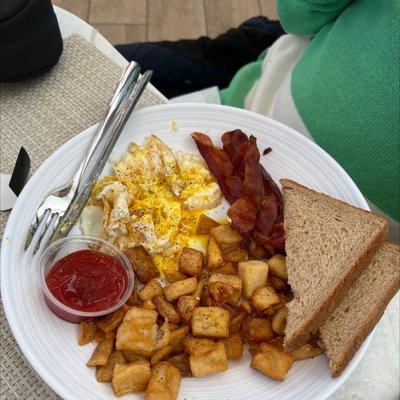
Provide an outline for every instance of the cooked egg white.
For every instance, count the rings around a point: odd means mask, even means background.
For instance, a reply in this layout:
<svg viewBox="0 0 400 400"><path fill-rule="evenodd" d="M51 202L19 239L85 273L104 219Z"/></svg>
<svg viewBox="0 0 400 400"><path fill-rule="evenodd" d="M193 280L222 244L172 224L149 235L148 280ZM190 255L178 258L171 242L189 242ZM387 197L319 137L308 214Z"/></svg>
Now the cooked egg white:
<svg viewBox="0 0 400 400"><path fill-rule="evenodd" d="M83 233L90 232L96 236L102 235L121 249L141 245L150 253L159 268L176 268L176 257L184 246L200 248L205 246L194 235L199 216L204 212L221 204L222 193L201 156L180 151L175 155L157 136L153 135L145 139L142 145L131 144L127 153L114 164L114 175L105 177L96 184L91 198L81 217L81 225Z"/></svg>

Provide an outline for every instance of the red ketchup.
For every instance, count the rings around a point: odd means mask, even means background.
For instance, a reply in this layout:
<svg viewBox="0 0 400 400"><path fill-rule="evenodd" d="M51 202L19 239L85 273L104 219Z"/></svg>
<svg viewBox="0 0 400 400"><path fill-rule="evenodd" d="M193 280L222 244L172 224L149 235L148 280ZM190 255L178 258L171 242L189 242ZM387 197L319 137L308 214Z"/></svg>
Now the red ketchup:
<svg viewBox="0 0 400 400"><path fill-rule="evenodd" d="M128 283L128 275L122 263L116 258L101 252L90 250L80 250L67 255L56 262L46 277L46 283L50 291L57 300L69 307L76 310L88 312L95 312L109 309L117 303L125 291ZM55 310L54 307L51 307L54 312L62 318L72 321L64 315L60 315L59 309Z"/></svg>

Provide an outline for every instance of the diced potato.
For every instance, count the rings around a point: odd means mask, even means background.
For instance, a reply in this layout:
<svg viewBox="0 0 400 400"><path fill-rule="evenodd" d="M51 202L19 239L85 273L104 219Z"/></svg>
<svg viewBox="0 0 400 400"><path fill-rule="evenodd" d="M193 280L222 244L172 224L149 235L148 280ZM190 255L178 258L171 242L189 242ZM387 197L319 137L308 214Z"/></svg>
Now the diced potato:
<svg viewBox="0 0 400 400"><path fill-rule="evenodd" d="M190 355L198 355L206 353L210 351L215 348L216 342L213 341L209 339L203 338L195 338L187 337L182 340L183 348L185 352L186 353Z"/></svg>
<svg viewBox="0 0 400 400"><path fill-rule="evenodd" d="M215 273L217 273L229 275L238 275L238 271L237 270L232 263L224 263L219 269L215 270Z"/></svg>
<svg viewBox="0 0 400 400"><path fill-rule="evenodd" d="M156 296L152 299L160 315L166 320L172 323L177 324L180 322L180 317L177 311L173 305L169 302L160 296Z"/></svg>
<svg viewBox="0 0 400 400"><path fill-rule="evenodd" d="M135 288L134 287L126 303L129 305L127 306L132 306L136 305L137 299L137 292Z"/></svg>
<svg viewBox="0 0 400 400"><path fill-rule="evenodd" d="M157 320L158 315L156 311L144 309L140 307L131 307L125 315L124 320L125 321L132 321L140 323L155 323Z"/></svg>
<svg viewBox="0 0 400 400"><path fill-rule="evenodd" d="M216 282L221 282L229 285L233 287L234 290L232 295L231 296L227 301L231 304L237 304L240 299L241 294L242 290L242 279L237 275L230 275L218 273L214 273L210 276L209 281L209 283Z"/></svg>
<svg viewBox="0 0 400 400"><path fill-rule="evenodd" d="M97 329L97 331L94 337L94 341L98 343L102 341L106 336L106 333L103 331L99 329Z"/></svg>
<svg viewBox="0 0 400 400"><path fill-rule="evenodd" d="M280 299L273 288L270 286L265 286L263 287L257 288L254 292L252 296L252 303L256 310L260 311L260 312L275 304L279 303Z"/></svg>
<svg viewBox="0 0 400 400"><path fill-rule="evenodd" d="M259 350L253 357L250 366L258 370L269 377L273 379L283 381L287 373L291 367L293 363L293 357L287 354L275 347L271 345L266 343L262 343Z"/></svg>
<svg viewBox="0 0 400 400"><path fill-rule="evenodd" d="M245 318L242 324L242 334L244 339L249 342L256 342L258 343L271 340L274 336L271 326L271 324L267 319L261 318Z"/></svg>
<svg viewBox="0 0 400 400"><path fill-rule="evenodd" d="M234 297L234 289L231 285L218 281L213 282L209 282L206 288L206 294L207 294L204 298L204 305L210 306L222 306L232 302L232 298Z"/></svg>
<svg viewBox="0 0 400 400"><path fill-rule="evenodd" d="M271 274L272 274L282 279L287 280L288 276L285 257L279 254L277 254L271 258L267 261Z"/></svg>
<svg viewBox="0 0 400 400"><path fill-rule="evenodd" d="M259 351L260 343L256 343L252 342L247 344L247 348L251 355L253 356Z"/></svg>
<svg viewBox="0 0 400 400"><path fill-rule="evenodd" d="M191 320L192 334L195 336L200 336L220 338L225 338L229 336L229 332L230 316L228 311L220 307L196 307L193 311Z"/></svg>
<svg viewBox="0 0 400 400"><path fill-rule="evenodd" d="M278 311L284 307L285 307L287 300L285 295L280 293L281 294L278 294L279 299L279 303L273 305L264 310L263 313L264 314L268 316L272 316L276 314Z"/></svg>
<svg viewBox="0 0 400 400"><path fill-rule="evenodd" d="M199 277L203 266L204 255L201 251L188 247L184 247L182 250L179 262L179 271L186 275Z"/></svg>
<svg viewBox="0 0 400 400"><path fill-rule="evenodd" d="M200 300L203 291L204 285L204 281L202 280L200 280L197 285L196 291L194 293L193 291L193 296Z"/></svg>
<svg viewBox="0 0 400 400"><path fill-rule="evenodd" d="M206 268L211 271L217 269L221 267L223 262L222 252L217 243L213 237L210 237L208 243L206 257Z"/></svg>
<svg viewBox="0 0 400 400"><path fill-rule="evenodd" d="M160 275L159 271L154 263L153 258L148 253L143 246L138 246L136 247L127 249L123 252L132 265L134 271L142 283L146 283L152 279L157 277Z"/></svg>
<svg viewBox="0 0 400 400"><path fill-rule="evenodd" d="M178 281L164 287L164 292L165 296L168 301L173 301L179 297L183 295L187 295L192 293L196 290L197 286L197 277L193 277L184 280Z"/></svg>
<svg viewBox="0 0 400 400"><path fill-rule="evenodd" d="M269 341L268 340L268 345L269 344L283 351L283 337L277 337L273 339Z"/></svg>
<svg viewBox="0 0 400 400"><path fill-rule="evenodd" d="M189 358L191 370L194 377L199 377L207 375L213 373L225 371L228 369L228 364L224 345L222 342L218 342L212 350L206 353L199 355L191 355Z"/></svg>
<svg viewBox="0 0 400 400"><path fill-rule="evenodd" d="M229 330L231 334L234 333L239 332L237 331L241 330L241 326L246 314L243 312L238 312L237 314L232 317L231 315Z"/></svg>
<svg viewBox="0 0 400 400"><path fill-rule="evenodd" d="M211 218L204 214L201 214L199 218L198 227L197 225L196 234L198 235L202 235L209 234L209 230L212 228L219 226L219 223Z"/></svg>
<svg viewBox="0 0 400 400"><path fill-rule="evenodd" d="M145 400L176 400L179 390L181 378L181 374L179 370L171 364L167 362L160 362L152 368L150 378L147 389L145 395Z"/></svg>
<svg viewBox="0 0 400 400"><path fill-rule="evenodd" d="M122 351L127 362L130 362L143 361L148 359L144 356L139 355L129 350L124 350Z"/></svg>
<svg viewBox="0 0 400 400"><path fill-rule="evenodd" d="M250 303L248 299L244 298L240 301L239 308L242 312L244 312L248 314L252 313L253 311L252 305Z"/></svg>
<svg viewBox="0 0 400 400"><path fill-rule="evenodd" d="M192 376L191 367L190 369L189 355L185 353L182 353L167 359L168 362L176 367L181 372L181 376L184 377L190 377Z"/></svg>
<svg viewBox="0 0 400 400"><path fill-rule="evenodd" d="M93 353L90 359L87 363L87 366L91 367L100 366L104 366L107 364L114 347L115 334L107 336L98 344Z"/></svg>
<svg viewBox="0 0 400 400"><path fill-rule="evenodd" d="M231 226L227 224L223 224L225 225L220 225L216 227L211 228L209 231L210 236L213 237L221 249L222 250L235 247L239 247L242 242L242 239L239 233L235 230L233 230Z"/></svg>
<svg viewBox="0 0 400 400"><path fill-rule="evenodd" d="M323 354L323 350L320 347L311 345L310 343L307 343L298 349L294 351L290 352L290 354L294 359L295 361L300 360L308 359L309 358L313 358L321 354Z"/></svg>
<svg viewBox="0 0 400 400"><path fill-rule="evenodd" d="M182 318L186 321L189 321L192 315L192 312L194 308L198 305L199 301L196 297L187 295L184 295L179 298L177 305L177 309Z"/></svg>
<svg viewBox="0 0 400 400"><path fill-rule="evenodd" d="M156 306L155 305L151 299L147 299L149 300L144 301L141 307L148 310L156 310Z"/></svg>
<svg viewBox="0 0 400 400"><path fill-rule="evenodd" d="M155 279L151 279L140 291L138 295L139 298L144 302L148 300L153 300L151 299L155 296L164 296L163 289L161 286Z"/></svg>
<svg viewBox="0 0 400 400"><path fill-rule="evenodd" d="M80 324L80 331L79 335L78 344L81 346L89 343L95 340L96 335L97 331L98 328L97 328L96 324L87 322L83 320Z"/></svg>
<svg viewBox="0 0 400 400"><path fill-rule="evenodd" d="M270 280L270 285L276 290L285 292L289 291L289 287L286 281L285 280L274 275L270 274L268 278L269 282Z"/></svg>
<svg viewBox="0 0 400 400"><path fill-rule="evenodd" d="M154 311L136 307L132 307L125 316L124 320L117 330L116 347L117 350L129 350L136 354L144 356L150 356L156 345L156 340L157 326L156 322L158 314Z"/></svg>
<svg viewBox="0 0 400 400"><path fill-rule="evenodd" d="M226 354L228 359L238 359L242 357L243 353L243 343L240 334L237 333L233 335L226 339L223 339L222 342L224 343L225 349Z"/></svg>
<svg viewBox="0 0 400 400"><path fill-rule="evenodd" d="M247 250L239 247L235 247L233 248L225 249L222 254L224 262L228 262L235 263L243 262L248 260L248 255Z"/></svg>
<svg viewBox="0 0 400 400"><path fill-rule="evenodd" d="M169 283L174 283L181 280L187 279L188 277L179 271L177 270L167 269L163 269L163 274L164 272L165 277Z"/></svg>
<svg viewBox="0 0 400 400"><path fill-rule="evenodd" d="M120 308L121 311L123 311L124 315L129 311L130 307L129 305L125 303L126 304L123 304Z"/></svg>
<svg viewBox="0 0 400 400"><path fill-rule="evenodd" d="M250 261L240 262L238 266L238 274L242 279L243 285L243 289L242 293L244 297L249 298L253 295L254 291L258 288L266 285L267 278L268 274L268 264L262 261L256 260L252 260Z"/></svg>
<svg viewBox="0 0 400 400"><path fill-rule="evenodd" d="M288 310L285 306L284 308L282 308L273 316L271 325L274 332L281 336L283 336L285 331L287 314L288 314Z"/></svg>
<svg viewBox="0 0 400 400"><path fill-rule="evenodd" d="M127 394L146 390L150 377L151 372L150 369L150 363L147 361L140 361L136 362L123 365L123 364L115 364L112 380L112 386L115 396L121 396Z"/></svg>
<svg viewBox="0 0 400 400"><path fill-rule="evenodd" d="M125 312L120 309L118 309L112 313L96 321L96 325L103 331L106 333L116 330L122 321L125 315Z"/></svg>
<svg viewBox="0 0 400 400"><path fill-rule="evenodd" d="M190 329L188 326L184 325L179 328L171 332L170 341L171 345L172 344L181 342L183 338L185 338L188 333Z"/></svg>
<svg viewBox="0 0 400 400"><path fill-rule="evenodd" d="M119 351L114 351L110 356L108 362L105 366L101 366L97 367L96 374L96 378L98 382L111 382L115 365L118 364L126 364L126 360L124 355L123 352Z"/></svg>

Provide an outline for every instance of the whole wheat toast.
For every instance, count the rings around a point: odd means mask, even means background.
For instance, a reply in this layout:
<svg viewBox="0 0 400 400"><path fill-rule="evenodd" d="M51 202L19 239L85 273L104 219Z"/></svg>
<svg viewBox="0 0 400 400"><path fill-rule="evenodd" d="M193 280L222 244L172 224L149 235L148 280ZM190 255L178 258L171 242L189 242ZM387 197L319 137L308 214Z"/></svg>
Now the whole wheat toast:
<svg viewBox="0 0 400 400"><path fill-rule="evenodd" d="M287 304L288 316L285 332L284 347L286 351L294 351L307 342L311 334L316 332L324 323L332 311L340 302L349 288L353 284L387 236L388 224L385 219L371 213L307 188L291 180L283 179L281 183L283 188L286 261L288 272L288 281L295 297Z"/></svg>

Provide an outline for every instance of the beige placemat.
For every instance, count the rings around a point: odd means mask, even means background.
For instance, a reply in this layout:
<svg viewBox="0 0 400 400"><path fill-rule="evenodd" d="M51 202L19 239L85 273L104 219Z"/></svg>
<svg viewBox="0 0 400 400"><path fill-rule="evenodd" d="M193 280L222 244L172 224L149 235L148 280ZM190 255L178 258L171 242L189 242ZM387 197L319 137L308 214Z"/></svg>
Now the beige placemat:
<svg viewBox="0 0 400 400"><path fill-rule="evenodd" d="M31 172L34 172L51 153L62 144L78 133L99 121L105 111L123 70L88 42L78 35L72 35L64 41L64 50L58 64L49 72L38 78L16 83L0 83L0 122L1 146L0 167L2 173L11 173L20 147L24 146L31 158L32 166ZM1 400L30 399L50 400L59 398L43 382L26 362L11 333L1 304L0 395ZM138 108L165 102L151 91L146 90L139 103ZM9 213L0 213L0 233L2 234Z"/></svg>

